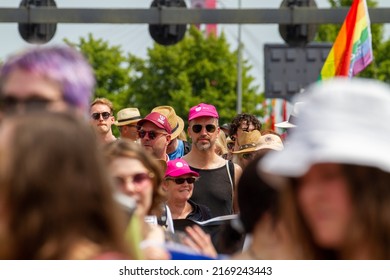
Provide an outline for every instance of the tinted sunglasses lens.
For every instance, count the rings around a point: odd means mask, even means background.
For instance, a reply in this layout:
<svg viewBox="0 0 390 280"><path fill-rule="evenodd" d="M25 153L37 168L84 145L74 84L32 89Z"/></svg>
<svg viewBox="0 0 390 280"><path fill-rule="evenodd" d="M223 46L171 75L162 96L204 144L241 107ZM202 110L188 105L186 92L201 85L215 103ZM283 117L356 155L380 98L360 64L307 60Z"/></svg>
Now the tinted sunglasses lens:
<svg viewBox="0 0 390 280"><path fill-rule="evenodd" d="M216 126L211 124L207 124L209 125L206 125L206 129L208 133L209 131L211 133L215 131L216 130Z"/></svg>
<svg viewBox="0 0 390 280"><path fill-rule="evenodd" d="M152 131L148 131L140 130L138 133L140 138L143 139L146 135L147 133L150 140L154 140L155 139L157 135L156 136L156 132Z"/></svg>
<svg viewBox="0 0 390 280"><path fill-rule="evenodd" d="M185 180L184 178L178 178L174 179L175 183L178 184L182 184L186 181Z"/></svg>
<svg viewBox="0 0 390 280"><path fill-rule="evenodd" d="M193 124L192 129L194 133L199 133L202 129L202 125L194 125Z"/></svg>
<svg viewBox="0 0 390 280"><path fill-rule="evenodd" d="M100 117L100 113L93 113L91 117L95 120L98 120Z"/></svg>
<svg viewBox="0 0 390 280"><path fill-rule="evenodd" d="M146 133L145 131L141 130L137 132L139 133L138 134L141 139L145 137Z"/></svg>
<svg viewBox="0 0 390 280"><path fill-rule="evenodd" d="M153 131L149 131L148 133L149 139L154 140L156 137L157 136L155 132Z"/></svg>
<svg viewBox="0 0 390 280"><path fill-rule="evenodd" d="M133 176L133 182L136 184L140 184L144 182L145 180L149 179L149 176L145 173L138 173Z"/></svg>
<svg viewBox="0 0 390 280"><path fill-rule="evenodd" d="M104 120L108 119L109 118L111 114L108 112L104 112L102 113L101 113Z"/></svg>
<svg viewBox="0 0 390 280"><path fill-rule="evenodd" d="M107 120L110 116L111 114L108 112L105 112L101 113L94 113L92 114L92 118L95 120L99 120L101 114L104 120Z"/></svg>
<svg viewBox="0 0 390 280"><path fill-rule="evenodd" d="M18 104L18 100L12 97L3 97L1 101L1 110L5 111L6 112L11 112L16 111L16 109Z"/></svg>
<svg viewBox="0 0 390 280"><path fill-rule="evenodd" d="M215 131L216 130L216 126L211 124L209 124L205 126L207 132L211 133ZM192 128L193 132L198 133L202 130L203 126L201 125L193 125Z"/></svg>
<svg viewBox="0 0 390 280"><path fill-rule="evenodd" d="M194 178L187 178L186 181L187 179L187 183L191 184L195 182L196 179Z"/></svg>

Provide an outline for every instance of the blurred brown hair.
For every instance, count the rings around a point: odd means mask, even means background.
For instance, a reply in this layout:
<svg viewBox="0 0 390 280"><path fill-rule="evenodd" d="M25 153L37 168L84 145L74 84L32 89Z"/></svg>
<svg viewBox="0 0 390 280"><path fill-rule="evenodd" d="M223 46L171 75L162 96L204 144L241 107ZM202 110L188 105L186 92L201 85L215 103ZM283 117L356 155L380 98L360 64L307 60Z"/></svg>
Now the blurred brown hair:
<svg viewBox="0 0 390 280"><path fill-rule="evenodd" d="M126 254L126 246L123 237L125 226L121 211L113 199L112 189L100 155L94 133L88 124L69 114L47 112L13 117L2 123L2 130L0 182L0 196L6 213L1 218L6 221L7 237L7 246L2 246L0 258L23 259L64 259L71 258L75 245L87 243L97 245L103 251L113 251Z"/></svg>
<svg viewBox="0 0 390 280"><path fill-rule="evenodd" d="M353 232L350 236L349 240L351 248L361 246L362 239L369 248L369 259L390 259L390 173L385 172L377 168L346 164L342 164L343 172L347 180L349 187L354 209ZM292 187L288 187L283 190L283 204L285 208L283 213L289 216L290 224L290 230L294 235L296 239L302 246L303 251L306 259L337 259L342 258L339 251L325 249L316 245L305 222L299 210L297 199L297 188L299 188L299 183L297 179L291 179Z"/></svg>

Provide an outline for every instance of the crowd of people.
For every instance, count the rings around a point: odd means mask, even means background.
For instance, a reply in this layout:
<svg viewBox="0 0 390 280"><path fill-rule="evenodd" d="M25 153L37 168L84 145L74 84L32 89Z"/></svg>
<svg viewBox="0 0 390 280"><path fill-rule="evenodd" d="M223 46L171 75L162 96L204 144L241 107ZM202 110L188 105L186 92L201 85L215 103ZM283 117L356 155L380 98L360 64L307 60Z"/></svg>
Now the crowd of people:
<svg viewBox="0 0 390 280"><path fill-rule="evenodd" d="M390 259L390 125L390 86L378 81L358 78L338 78L313 84L294 99L300 110L294 110L288 121L278 125L288 130L285 138L272 129L266 129L257 116L247 113L237 114L230 123L220 124L218 108L208 103L192 104L186 120L177 115L173 107L162 103L143 116L141 107L114 108L111 101L102 97L94 97L95 78L91 66L79 52L68 46L46 47L33 47L8 58L0 68L0 259L145 259L152 260L187 259ZM115 127L121 135L116 138Z"/></svg>

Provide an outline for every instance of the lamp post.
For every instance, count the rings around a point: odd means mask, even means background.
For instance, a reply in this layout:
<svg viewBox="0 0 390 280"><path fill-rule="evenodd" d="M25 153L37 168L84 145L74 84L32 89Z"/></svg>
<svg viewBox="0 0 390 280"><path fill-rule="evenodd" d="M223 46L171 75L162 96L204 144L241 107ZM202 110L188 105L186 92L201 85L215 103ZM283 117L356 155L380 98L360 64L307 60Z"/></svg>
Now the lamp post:
<svg viewBox="0 0 390 280"><path fill-rule="evenodd" d="M237 101L236 108L237 114L243 113L242 112L242 58L241 33L241 24L238 24L238 40L237 59ZM241 9L241 0L238 0L238 8Z"/></svg>

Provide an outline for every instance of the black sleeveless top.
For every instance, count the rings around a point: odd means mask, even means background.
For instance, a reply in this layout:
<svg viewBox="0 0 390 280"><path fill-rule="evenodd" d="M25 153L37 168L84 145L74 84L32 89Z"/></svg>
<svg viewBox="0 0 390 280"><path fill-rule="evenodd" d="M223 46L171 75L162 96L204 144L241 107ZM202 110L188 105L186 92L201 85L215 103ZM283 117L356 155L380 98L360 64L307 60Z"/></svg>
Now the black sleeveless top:
<svg viewBox="0 0 390 280"><path fill-rule="evenodd" d="M191 198L195 203L207 206L211 211L212 218L213 217L233 214L233 187L230 181L226 166L225 164L224 166L214 169L198 169L190 166L192 170L197 171L200 175L199 180L194 183L194 187L193 194ZM234 164L229 160L229 167L232 181L234 184Z"/></svg>

